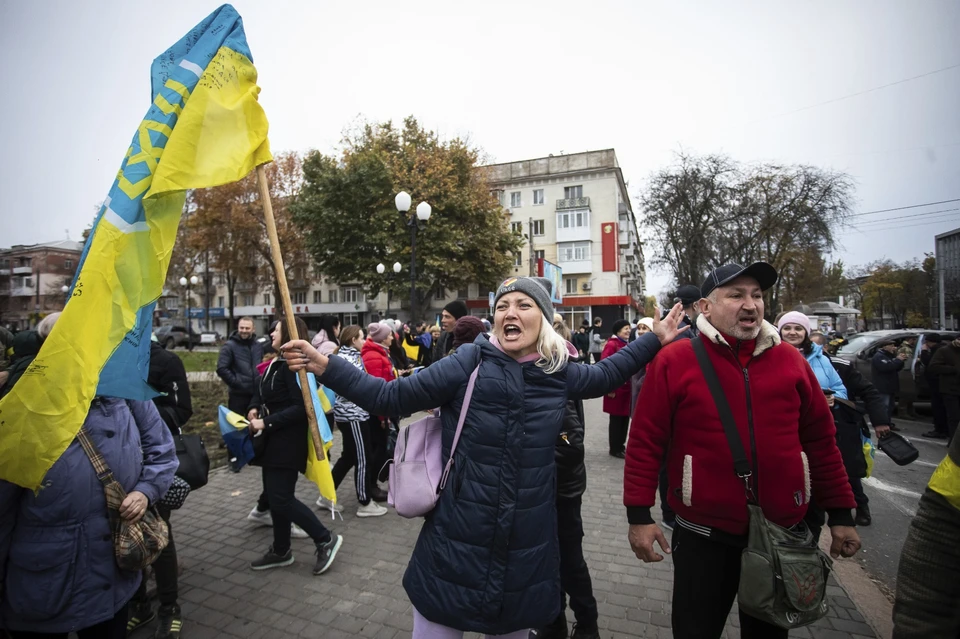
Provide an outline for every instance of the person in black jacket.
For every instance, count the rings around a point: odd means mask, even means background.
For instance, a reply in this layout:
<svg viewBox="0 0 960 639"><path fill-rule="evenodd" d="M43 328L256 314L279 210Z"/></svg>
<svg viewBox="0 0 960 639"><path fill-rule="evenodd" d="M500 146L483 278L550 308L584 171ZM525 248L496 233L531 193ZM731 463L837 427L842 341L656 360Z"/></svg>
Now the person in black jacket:
<svg viewBox="0 0 960 639"><path fill-rule="evenodd" d="M567 400L562 427L555 446L555 454L557 478L557 521L560 558L561 598L560 613L551 624L531 632L531 636L540 639L556 639L568 637L565 611L567 595L576 620L572 637L586 639L599 638L597 602L593 594L590 573L583 554L582 541L584 535L581 511L583 494L586 488L586 477L584 441L584 417L582 400ZM560 316L555 315L554 330L569 342L571 334ZM570 351L570 362L578 363L583 360L574 352L575 348Z"/></svg>
<svg viewBox="0 0 960 639"><path fill-rule="evenodd" d="M930 370L930 363L934 354L943 345L939 334L932 333L924 335L924 342L919 357L924 370L924 377L928 387L930 395L934 426L933 430L923 433L922 437L940 439L947 439L948 435L947 417L945 404L939 386L939 377L935 372Z"/></svg>
<svg viewBox="0 0 960 639"><path fill-rule="evenodd" d="M297 499L294 493L299 473L306 473L308 428L306 411L296 374L289 369L285 360L279 357L271 361L256 387L247 415L254 440L255 457L251 463L262 467L262 483L269 502L274 540L267 553L250 564L254 571L290 565L295 560L291 548L291 522L296 524L312 538L316 546L317 561L312 573L319 575L326 571L332 563L342 543L342 536L333 534L322 524L313 511ZM280 346L290 340L285 321L280 321L271 334L273 348L279 350ZM308 329L302 319L295 318L300 339L308 339Z"/></svg>
<svg viewBox="0 0 960 639"><path fill-rule="evenodd" d="M182 426L192 417L192 403L190 390L185 369L180 357L162 347L153 335L150 356L150 362L147 383L162 394L152 399L160 415L174 436L178 435Z"/></svg>
<svg viewBox="0 0 960 639"><path fill-rule="evenodd" d="M147 593L147 580L145 574L129 605L127 628L129 634L159 616L155 639L171 639L179 637L182 621L181 611L178 602L178 559L170 520L171 510L162 504L157 504L157 510L168 527L168 544L161 552L152 565L156 583L159 608L153 613ZM185 368L180 357L162 347L153 334L147 383L162 394L152 399L161 417L175 439L180 435L182 427L192 415L192 401Z"/></svg>
<svg viewBox="0 0 960 639"><path fill-rule="evenodd" d="M892 425L892 420L897 394L899 390L899 371L903 369L906 356L897 353L897 345L891 340L885 340L878 345L878 350L874 353L871 363L873 384L883 396L887 406L888 415L887 424Z"/></svg>
<svg viewBox="0 0 960 639"><path fill-rule="evenodd" d="M576 333L573 334L571 340L578 353L578 357L582 360L586 360L589 355L590 343L589 324L584 321L578 329Z"/></svg>
<svg viewBox="0 0 960 639"><path fill-rule="evenodd" d="M252 319L248 317L239 319L237 329L220 350L216 370L219 377L227 384L229 390L228 409L242 415L246 412L259 377L256 366L263 360L263 345L257 340Z"/></svg>
<svg viewBox="0 0 960 639"><path fill-rule="evenodd" d="M871 524L872 518L869 507L869 500L863 489L861 480L863 476L859 470L864 464L862 445L858 436L860 432L866 430L862 415L855 409L836 399L833 411L838 434L838 444L848 472L848 477L857 505L855 523L859 526L867 526ZM863 402L871 423L878 438L885 437L890 431L888 410L885 398L869 380L865 379L856 367L846 360L838 357L830 357L831 361L846 389L850 402ZM852 435L848 438L842 436L847 433ZM841 432L845 427L847 432Z"/></svg>

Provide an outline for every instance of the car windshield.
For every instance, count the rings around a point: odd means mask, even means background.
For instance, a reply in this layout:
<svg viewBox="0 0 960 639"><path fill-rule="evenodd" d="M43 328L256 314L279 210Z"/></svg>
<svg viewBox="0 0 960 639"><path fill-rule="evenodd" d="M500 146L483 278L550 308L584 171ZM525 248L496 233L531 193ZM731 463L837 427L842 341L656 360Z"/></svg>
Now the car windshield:
<svg viewBox="0 0 960 639"><path fill-rule="evenodd" d="M855 354L870 344L879 339L879 337L874 335L861 335L853 338L847 343L841 346L837 354Z"/></svg>

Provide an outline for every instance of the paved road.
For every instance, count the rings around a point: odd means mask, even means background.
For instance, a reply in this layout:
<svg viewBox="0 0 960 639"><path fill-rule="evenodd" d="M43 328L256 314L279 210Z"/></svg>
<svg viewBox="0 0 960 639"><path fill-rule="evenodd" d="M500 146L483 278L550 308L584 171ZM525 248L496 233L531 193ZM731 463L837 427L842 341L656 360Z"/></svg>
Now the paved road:
<svg viewBox="0 0 960 639"><path fill-rule="evenodd" d="M932 440L921 437L921 433L931 430L932 426L928 421L910 421L898 418L894 420L902 432L920 451L920 459L905 467L898 466L884 453L877 450L873 475L864 481L865 491L869 498L874 524L859 529L864 548L857 558L871 576L889 595L895 591L897 569L900 553L910 522L915 514L919 498L923 492L935 468L946 454L946 444L941 440Z"/></svg>
<svg viewBox="0 0 960 639"><path fill-rule="evenodd" d="M265 551L271 540L270 529L254 527L244 520L260 492L260 470L251 467L236 475L223 469L211 473L209 484L189 497L184 507L173 516L177 547L183 562L180 596L184 617L184 636L193 639L279 637L337 638L342 637L409 637L412 625L410 604L400 582L421 522L402 519L391 512L380 518L360 519L355 516L357 504L348 480L340 489L340 498L345 508L344 520L326 524L345 538L342 550L331 570L320 578L311 576L313 544L308 540L293 540L296 563L289 567L262 572L250 572L248 563ZM669 559L657 564L640 564L625 541L627 528L622 500L622 461L607 455L607 418L601 411L600 399L586 402L588 486L583 508L585 533L584 548L593 577L603 637L670 637L672 565ZM834 583L828 587L830 614L816 625L790 633L792 637L839 638L876 636L842 587ZM317 498L316 488L303 479L298 485L298 496L308 504ZM729 638L739 637L738 621L733 614L724 635ZM133 639L146 639L152 631L144 628ZM337 442L332 457L340 456Z"/></svg>

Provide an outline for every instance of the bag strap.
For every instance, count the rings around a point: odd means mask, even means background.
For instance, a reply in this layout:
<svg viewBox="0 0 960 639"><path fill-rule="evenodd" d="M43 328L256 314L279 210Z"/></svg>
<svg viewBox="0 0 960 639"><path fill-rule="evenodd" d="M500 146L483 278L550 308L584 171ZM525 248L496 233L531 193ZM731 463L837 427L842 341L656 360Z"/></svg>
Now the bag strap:
<svg viewBox="0 0 960 639"><path fill-rule="evenodd" d="M748 502L755 503L755 496L751 483L753 473L749 463L729 404L724 393L715 369L709 358L701 337L696 337L691 340L694 352L716 406L734 462L734 469L738 477L744 481Z"/></svg>
<svg viewBox="0 0 960 639"><path fill-rule="evenodd" d="M480 366L478 365L471 375L468 382L458 421L458 423L451 448L449 458L442 475L438 490L442 490L445 485L448 475L453 466L454 458L454 454L457 447L464 424L475 385L478 375Z"/></svg>
<svg viewBox="0 0 960 639"><path fill-rule="evenodd" d="M91 439L85 425L83 425L77 435L77 438L95 470L98 480L107 488L115 483L119 486L104 458Z"/></svg>

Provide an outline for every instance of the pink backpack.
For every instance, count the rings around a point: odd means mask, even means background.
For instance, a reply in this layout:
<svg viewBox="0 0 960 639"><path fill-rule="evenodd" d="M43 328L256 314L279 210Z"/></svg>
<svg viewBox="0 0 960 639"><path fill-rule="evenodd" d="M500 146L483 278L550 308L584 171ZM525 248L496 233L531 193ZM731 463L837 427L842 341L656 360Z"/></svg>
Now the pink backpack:
<svg viewBox="0 0 960 639"><path fill-rule="evenodd" d="M470 376L449 457L445 466L442 461L442 423L439 416L425 417L404 427L398 436L389 473L388 504L393 506L399 515L406 518L421 517L434 509L454 463L454 455L461 433L479 370L479 365Z"/></svg>

